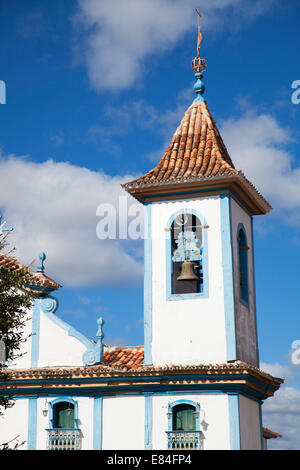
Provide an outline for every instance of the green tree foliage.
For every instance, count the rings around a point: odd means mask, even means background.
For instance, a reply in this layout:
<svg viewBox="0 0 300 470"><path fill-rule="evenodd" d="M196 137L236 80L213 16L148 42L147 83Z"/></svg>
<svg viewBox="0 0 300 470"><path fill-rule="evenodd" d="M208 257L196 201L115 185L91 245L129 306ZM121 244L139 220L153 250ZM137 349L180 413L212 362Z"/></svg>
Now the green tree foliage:
<svg viewBox="0 0 300 470"><path fill-rule="evenodd" d="M5 342L6 358L6 364L0 364L0 380L9 380L5 372L8 362L21 356L20 349L23 342L27 339L24 334L24 328L26 321L29 317L28 313L32 304L33 294L24 289L24 281L26 270L11 271L9 268L0 266L0 338ZM9 396L0 396L0 416L4 410L14 405L14 400ZM2 240L0 243L0 252L2 252L5 245Z"/></svg>

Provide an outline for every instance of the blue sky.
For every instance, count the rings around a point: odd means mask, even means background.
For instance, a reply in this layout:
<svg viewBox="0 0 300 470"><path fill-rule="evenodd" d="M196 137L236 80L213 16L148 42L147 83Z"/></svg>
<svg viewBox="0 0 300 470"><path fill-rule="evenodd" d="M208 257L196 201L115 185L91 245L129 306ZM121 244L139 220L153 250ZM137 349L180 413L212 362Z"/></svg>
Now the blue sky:
<svg viewBox="0 0 300 470"><path fill-rule="evenodd" d="M6 83L6 105L0 105L0 167L1 171L0 206L5 219L15 229L10 238L22 263L30 264L42 250L47 253L46 272L64 286L58 293L60 304L58 315L88 336L94 338L97 328L96 319L103 315L105 340L108 344L143 344L143 242L117 240L101 241L96 237L96 207L102 203L116 204L121 193L120 183L149 170L162 155L193 96L193 75L189 64L196 54L196 21L194 7L199 6L203 16L201 54L208 62L204 78L207 101L237 168L242 169L273 206L272 213L255 219L255 246L257 306L260 358L265 369L288 380L281 391L264 405L264 423L285 435L273 443L274 448L300 448L300 441L293 424L296 412L300 416L300 383L299 366L293 366L289 359L292 341L300 339L298 291L300 262L300 216L300 106L292 102L292 82L300 79L299 53L300 49L299 28L300 5L298 1L212 0L205 2L170 0L98 0L54 0L50 2L31 0L0 0L0 79Z"/></svg>

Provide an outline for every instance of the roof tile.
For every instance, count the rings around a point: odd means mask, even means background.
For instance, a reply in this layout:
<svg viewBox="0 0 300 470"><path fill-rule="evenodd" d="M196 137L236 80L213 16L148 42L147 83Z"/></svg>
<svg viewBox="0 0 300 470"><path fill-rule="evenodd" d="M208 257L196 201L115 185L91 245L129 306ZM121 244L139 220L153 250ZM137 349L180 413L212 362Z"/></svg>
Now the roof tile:
<svg viewBox="0 0 300 470"><path fill-rule="evenodd" d="M164 181L178 181L192 177L196 177L200 178L219 175L235 175L239 173L235 168L205 101L194 101L185 114L180 124L175 132L171 142L157 166L139 178L123 185L125 188L132 185L137 186L142 186L147 183L153 184Z"/></svg>
<svg viewBox="0 0 300 470"><path fill-rule="evenodd" d="M9 256L6 254L0 252L0 268L4 268L8 269L13 272L19 272L23 271L26 284L30 284L35 286L48 287L54 290L56 290L61 287L61 286L52 279L44 274L40 272L36 272L30 268L23 265L18 261L14 258Z"/></svg>

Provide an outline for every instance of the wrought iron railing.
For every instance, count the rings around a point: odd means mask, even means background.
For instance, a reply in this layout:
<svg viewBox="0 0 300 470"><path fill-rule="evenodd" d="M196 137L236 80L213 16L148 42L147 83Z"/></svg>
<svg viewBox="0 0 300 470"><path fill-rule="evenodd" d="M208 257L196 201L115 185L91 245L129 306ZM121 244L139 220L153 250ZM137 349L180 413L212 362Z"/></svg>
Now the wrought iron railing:
<svg viewBox="0 0 300 470"><path fill-rule="evenodd" d="M47 441L47 450L81 450L81 434L80 429L68 428L55 428L53 429L47 429L48 436Z"/></svg>
<svg viewBox="0 0 300 470"><path fill-rule="evenodd" d="M203 440L201 431L167 431L168 441L168 449L194 450L203 450Z"/></svg>

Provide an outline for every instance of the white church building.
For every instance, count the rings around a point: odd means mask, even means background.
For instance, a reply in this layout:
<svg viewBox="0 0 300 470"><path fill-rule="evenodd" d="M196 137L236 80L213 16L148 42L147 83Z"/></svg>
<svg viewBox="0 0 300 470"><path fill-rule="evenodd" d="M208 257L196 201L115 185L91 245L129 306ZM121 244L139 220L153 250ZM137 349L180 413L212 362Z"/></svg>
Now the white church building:
<svg viewBox="0 0 300 470"><path fill-rule="evenodd" d="M106 346L103 341L103 318L95 325L96 341L89 339L60 319L55 292L61 286L44 274L44 254L40 254L40 261L36 272L29 268L25 286L36 294L24 335L33 334L23 345L25 354L3 370L6 378L0 381L0 394L13 397L16 403L0 417L0 442L6 442L18 435L23 449L36 450L131 450L215 450L266 449L266 440L279 435L263 427L261 409L263 401L274 394L283 381L260 370L257 335L254 267L253 216L266 214L271 208L269 204L242 172L235 168L205 101L202 75L206 62L198 56L193 62L196 80L194 88L196 97L185 113L166 151L154 169L137 179L122 186L126 191L144 205L145 219L144 272L144 345L123 347ZM1 253L0 265L15 270L23 266L16 260Z"/></svg>

